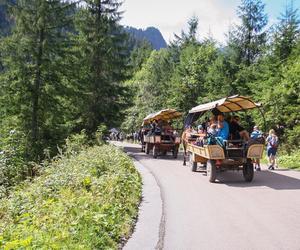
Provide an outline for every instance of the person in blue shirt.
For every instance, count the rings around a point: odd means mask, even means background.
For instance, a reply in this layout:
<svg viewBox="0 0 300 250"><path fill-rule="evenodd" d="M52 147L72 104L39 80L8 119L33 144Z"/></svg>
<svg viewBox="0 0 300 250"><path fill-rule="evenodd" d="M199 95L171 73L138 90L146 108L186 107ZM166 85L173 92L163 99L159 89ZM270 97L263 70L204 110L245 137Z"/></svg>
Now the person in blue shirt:
<svg viewBox="0 0 300 250"><path fill-rule="evenodd" d="M223 143L223 140L227 140L229 136L229 125L227 121L225 121L224 116L223 114L219 114L217 117L217 124L218 132L217 137L222 139L221 140Z"/></svg>
<svg viewBox="0 0 300 250"><path fill-rule="evenodd" d="M250 139L255 139L260 138L264 135L262 133L259 129L258 126L254 126L253 131L250 136L252 138Z"/></svg>
<svg viewBox="0 0 300 250"><path fill-rule="evenodd" d="M269 170L274 170L274 166L278 167L277 165L276 156L278 145L278 138L276 134L274 129L272 129L269 131L269 135L266 139L267 145L267 153L269 165Z"/></svg>

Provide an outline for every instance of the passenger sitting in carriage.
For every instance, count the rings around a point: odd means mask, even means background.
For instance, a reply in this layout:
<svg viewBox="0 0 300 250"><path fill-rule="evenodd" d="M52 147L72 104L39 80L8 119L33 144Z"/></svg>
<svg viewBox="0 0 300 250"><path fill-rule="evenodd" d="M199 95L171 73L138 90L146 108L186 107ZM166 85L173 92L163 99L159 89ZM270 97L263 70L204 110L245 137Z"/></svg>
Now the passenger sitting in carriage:
<svg viewBox="0 0 300 250"><path fill-rule="evenodd" d="M160 135L161 133L161 126L160 121L155 120L151 122L151 134L154 135Z"/></svg>
<svg viewBox="0 0 300 250"><path fill-rule="evenodd" d="M188 140L189 141L193 141L195 140L197 136L196 137L197 131L195 131L191 125L188 125L186 128L185 132L186 136L186 137Z"/></svg>
<svg viewBox="0 0 300 250"><path fill-rule="evenodd" d="M202 124L201 124L199 125L198 125L197 129L197 133L200 134L204 134L205 132L205 131Z"/></svg>
<svg viewBox="0 0 300 250"><path fill-rule="evenodd" d="M204 129L202 124L200 124L199 126L198 124L197 130L198 128L197 132L197 136L198 136L196 140L196 145L201 146L205 145L204 144L204 138L206 137L206 133L205 129Z"/></svg>
<svg viewBox="0 0 300 250"><path fill-rule="evenodd" d="M174 130L170 123L166 121L165 121L162 127L162 135L163 139L167 140L171 140L169 141L174 142L175 140L175 138L173 134L173 130Z"/></svg>
<svg viewBox="0 0 300 250"><path fill-rule="evenodd" d="M208 131L207 132L214 136L217 136L218 132L217 128L217 124L212 124L208 129Z"/></svg>
<svg viewBox="0 0 300 250"><path fill-rule="evenodd" d="M172 135L173 134L173 130L174 130L170 123L171 122L166 122L166 123L163 127L163 132L168 135Z"/></svg>
<svg viewBox="0 0 300 250"><path fill-rule="evenodd" d="M218 130L218 132L217 137L221 138L223 140L227 140L229 136L229 125L226 120L225 122L224 116L223 114L219 114L217 118L218 118L217 126Z"/></svg>
<svg viewBox="0 0 300 250"><path fill-rule="evenodd" d="M240 119L239 116L233 116L231 119L229 126L230 136L232 140L238 140L242 139L246 141L248 141L250 137L248 131L245 130L239 123Z"/></svg>

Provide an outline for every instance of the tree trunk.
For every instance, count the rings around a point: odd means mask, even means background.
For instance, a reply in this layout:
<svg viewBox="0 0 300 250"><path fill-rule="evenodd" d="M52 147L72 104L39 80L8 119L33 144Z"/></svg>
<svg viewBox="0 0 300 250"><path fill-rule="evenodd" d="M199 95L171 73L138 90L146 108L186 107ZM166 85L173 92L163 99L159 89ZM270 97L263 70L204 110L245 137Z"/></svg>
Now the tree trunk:
<svg viewBox="0 0 300 250"><path fill-rule="evenodd" d="M43 51L44 30L43 29L39 31L38 38L38 51L36 61L36 69L34 83L32 98L32 128L31 126L32 134L32 145L35 145L39 138L38 114L39 106L40 91L42 79L41 78L41 70Z"/></svg>

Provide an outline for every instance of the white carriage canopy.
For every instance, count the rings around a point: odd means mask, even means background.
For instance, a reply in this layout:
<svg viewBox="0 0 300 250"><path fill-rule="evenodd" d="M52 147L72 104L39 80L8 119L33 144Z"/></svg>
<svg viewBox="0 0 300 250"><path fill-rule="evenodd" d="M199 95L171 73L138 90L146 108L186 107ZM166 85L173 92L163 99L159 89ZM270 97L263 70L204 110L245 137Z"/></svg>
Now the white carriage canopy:
<svg viewBox="0 0 300 250"><path fill-rule="evenodd" d="M143 119L143 125L149 124L150 123L155 120L166 120L164 121L172 120L178 118L182 116L182 113L177 111L178 110L172 109L166 109L159 111L155 113L150 114Z"/></svg>
<svg viewBox="0 0 300 250"><path fill-rule="evenodd" d="M211 110L215 113L224 113L237 112L243 110L247 110L255 108L258 108L262 106L260 103L256 103L253 101L248 97L237 95L236 95L224 98L208 103L199 105L191 109L185 121L185 126L186 126L190 125L206 112Z"/></svg>

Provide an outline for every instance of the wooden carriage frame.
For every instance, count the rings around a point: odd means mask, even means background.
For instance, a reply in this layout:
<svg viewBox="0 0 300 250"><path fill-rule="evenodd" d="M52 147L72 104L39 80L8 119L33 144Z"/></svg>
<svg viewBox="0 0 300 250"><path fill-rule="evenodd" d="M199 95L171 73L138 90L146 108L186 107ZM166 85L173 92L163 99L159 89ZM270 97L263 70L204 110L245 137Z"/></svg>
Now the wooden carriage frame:
<svg viewBox="0 0 300 250"><path fill-rule="evenodd" d="M175 137L174 141L167 140L163 140L163 139L162 135L158 135L152 134L150 135L144 135L143 139L144 143L144 145L142 145L142 151L144 150L146 154L149 154L152 149L152 151L153 157L156 158L160 155L165 155L168 153L166 152L171 152L174 158L177 158L178 154L179 147L181 142L181 138L178 136ZM182 117L182 113L179 112L174 109L163 109L163 110L150 114L146 117L144 118L143 122L143 126L151 123L152 121L157 120L161 120L165 121L177 119L177 118Z"/></svg>
<svg viewBox="0 0 300 250"><path fill-rule="evenodd" d="M234 147L230 140L226 141L224 148L219 145L210 145L198 146L191 143L192 142L187 143L186 150L189 155L189 165L192 171L196 171L198 163L202 164L202 169L206 172L210 182L215 182L217 174L220 170L243 170L243 174L245 181L250 182L253 180L254 174L252 159L261 159L264 148L264 143L252 141L252 145L249 141L248 146L238 147ZM190 110L187 118L185 124L187 126L197 119L206 112L215 109L223 113L236 112L255 108L259 109L264 119L262 111L260 110L261 104L253 102L250 98L242 96L235 95L212 102L197 106ZM194 119L195 115L196 119Z"/></svg>

